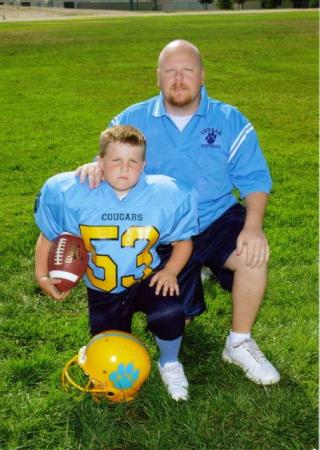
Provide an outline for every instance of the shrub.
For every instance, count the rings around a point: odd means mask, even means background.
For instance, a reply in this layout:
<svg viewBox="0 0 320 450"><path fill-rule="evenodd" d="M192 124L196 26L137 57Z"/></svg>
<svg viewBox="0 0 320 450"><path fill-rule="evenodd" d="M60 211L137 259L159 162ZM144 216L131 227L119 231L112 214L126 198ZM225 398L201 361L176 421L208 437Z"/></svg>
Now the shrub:
<svg viewBox="0 0 320 450"><path fill-rule="evenodd" d="M219 9L228 10L234 9L233 8L233 1L235 0L218 0L218 5Z"/></svg>
<svg viewBox="0 0 320 450"><path fill-rule="evenodd" d="M280 6L282 2L282 0L261 0L261 7L265 9L273 9L278 7L276 6Z"/></svg>

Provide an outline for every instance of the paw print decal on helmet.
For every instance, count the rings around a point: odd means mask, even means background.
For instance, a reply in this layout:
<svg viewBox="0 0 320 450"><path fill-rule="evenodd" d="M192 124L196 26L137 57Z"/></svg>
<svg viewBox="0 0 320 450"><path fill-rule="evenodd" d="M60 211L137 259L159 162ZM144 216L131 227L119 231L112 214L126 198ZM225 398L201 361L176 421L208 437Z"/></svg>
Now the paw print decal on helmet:
<svg viewBox="0 0 320 450"><path fill-rule="evenodd" d="M136 381L138 380L140 371L139 369L135 369L133 363L128 363L126 367L124 363L120 363L117 369L110 374L109 379L117 389L127 389L133 386Z"/></svg>

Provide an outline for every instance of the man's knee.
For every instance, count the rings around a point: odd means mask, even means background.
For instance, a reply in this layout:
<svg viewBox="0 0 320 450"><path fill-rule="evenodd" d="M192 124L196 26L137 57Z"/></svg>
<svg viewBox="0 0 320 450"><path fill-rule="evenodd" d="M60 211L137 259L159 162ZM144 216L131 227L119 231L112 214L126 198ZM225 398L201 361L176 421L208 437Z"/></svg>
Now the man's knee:
<svg viewBox="0 0 320 450"><path fill-rule="evenodd" d="M157 308L148 315L148 326L151 332L161 339L170 340L175 339L183 334L184 331L185 317L182 307L180 303L172 298L167 298L169 299L164 299L158 302Z"/></svg>
<svg viewBox="0 0 320 450"><path fill-rule="evenodd" d="M253 276L257 276L266 275L268 267L268 262L263 262L260 267L257 264L252 267L252 263L248 260L246 251L242 251L239 256L235 250L227 260L224 266L225 269L228 269L234 272L238 271Z"/></svg>

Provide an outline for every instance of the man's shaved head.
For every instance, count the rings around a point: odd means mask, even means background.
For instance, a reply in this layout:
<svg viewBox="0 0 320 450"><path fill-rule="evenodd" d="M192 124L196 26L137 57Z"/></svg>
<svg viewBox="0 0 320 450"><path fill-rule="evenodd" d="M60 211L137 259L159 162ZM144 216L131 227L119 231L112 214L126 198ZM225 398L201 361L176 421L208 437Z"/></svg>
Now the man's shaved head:
<svg viewBox="0 0 320 450"><path fill-rule="evenodd" d="M170 54L177 52L182 51L192 52L195 56L202 70L203 67L202 58L199 50L195 45L188 41L180 39L171 42L166 45L161 52L159 56L158 63L158 67L161 67L160 66L167 55Z"/></svg>

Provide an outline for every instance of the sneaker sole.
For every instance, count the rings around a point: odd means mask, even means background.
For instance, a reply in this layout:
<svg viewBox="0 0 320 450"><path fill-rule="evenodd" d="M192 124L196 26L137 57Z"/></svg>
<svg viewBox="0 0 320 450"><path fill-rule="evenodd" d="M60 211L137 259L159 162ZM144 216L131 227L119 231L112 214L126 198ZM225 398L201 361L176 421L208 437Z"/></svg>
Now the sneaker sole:
<svg viewBox="0 0 320 450"><path fill-rule="evenodd" d="M183 386L186 392L184 393L174 395L172 392L170 392L168 385L165 383L163 383L166 388L169 395L174 401L187 401L189 397L189 395L187 387Z"/></svg>
<svg viewBox="0 0 320 450"><path fill-rule="evenodd" d="M245 368L239 363L233 360L224 350L222 354L222 358L225 362L236 365L242 369L246 377L257 384L262 385L270 385L275 384L279 382L280 378L277 380L272 380L267 382L263 382L260 378L256 378L250 371Z"/></svg>

